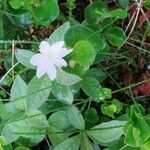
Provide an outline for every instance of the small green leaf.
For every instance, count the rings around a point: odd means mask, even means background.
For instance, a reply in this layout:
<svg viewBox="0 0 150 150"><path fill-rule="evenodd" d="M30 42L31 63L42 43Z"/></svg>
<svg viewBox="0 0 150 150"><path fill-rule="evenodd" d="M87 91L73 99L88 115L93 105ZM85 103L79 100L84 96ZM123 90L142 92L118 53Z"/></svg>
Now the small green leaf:
<svg viewBox="0 0 150 150"><path fill-rule="evenodd" d="M51 22L58 16L59 12L59 8L57 2L54 0L45 0L41 5L36 8L35 9L33 13L34 13L34 17L36 21L40 23L45 22Z"/></svg>
<svg viewBox="0 0 150 150"><path fill-rule="evenodd" d="M102 2L96 2L92 3L89 5L88 6L85 10L85 18L88 24L95 24L102 20L104 20L102 19L106 16L101 16L96 12L100 12L105 13L108 11L107 4L106 3L101 1Z"/></svg>
<svg viewBox="0 0 150 150"><path fill-rule="evenodd" d="M67 104L72 104L73 100L73 95L71 90L70 87L63 85L56 83L58 82L53 82L52 88L52 92L55 97L61 102Z"/></svg>
<svg viewBox="0 0 150 150"><path fill-rule="evenodd" d="M86 109L85 116L85 120L86 120L91 123L96 123L99 119L98 114L96 109L91 107L91 109L90 107L87 111Z"/></svg>
<svg viewBox="0 0 150 150"><path fill-rule="evenodd" d="M15 99L17 99L17 100L14 101L14 103L17 109L26 110L26 98L23 96L26 96L27 92L27 86L26 84L20 76L18 76L20 75L16 76L16 78L12 86L11 91L11 100L13 101ZM18 101L18 98L20 99ZM24 97L22 98L19 97Z"/></svg>
<svg viewBox="0 0 150 150"><path fill-rule="evenodd" d="M62 70L58 69L57 70L57 76L56 81L61 84L66 86L70 86L75 84L81 81L82 79L76 75L72 74L70 74Z"/></svg>
<svg viewBox="0 0 150 150"><path fill-rule="evenodd" d="M125 139L125 143L129 145L130 146L134 147L138 147L139 146L140 138L139 140L139 135L140 133L138 129L136 128L131 124L128 125L124 127L126 127Z"/></svg>
<svg viewBox="0 0 150 150"><path fill-rule="evenodd" d="M69 105L67 112L68 110L68 117L71 123L75 128L80 130L84 130L85 126L85 122L83 117L81 113L77 108L78 107L76 107L72 105L70 107Z"/></svg>
<svg viewBox="0 0 150 150"><path fill-rule="evenodd" d="M108 42L115 46L119 47L119 46L123 45L126 39L126 36L124 31L122 31L124 30L118 27L113 26L115 27L110 27L105 33L106 39L107 37Z"/></svg>
<svg viewBox="0 0 150 150"><path fill-rule="evenodd" d="M24 146L19 146L14 149L15 150L30 150L30 149Z"/></svg>
<svg viewBox="0 0 150 150"><path fill-rule="evenodd" d="M108 13L111 17L114 17L119 19L123 19L127 17L127 11L123 10L119 8L114 10L113 10Z"/></svg>
<svg viewBox="0 0 150 150"><path fill-rule="evenodd" d="M101 110L104 115L108 115L108 116L113 118L114 120L114 114L117 110L116 106L114 104L108 105L110 104L105 104L105 103L101 105Z"/></svg>
<svg viewBox="0 0 150 150"><path fill-rule="evenodd" d="M96 52L94 48L90 43L91 42L85 41L81 41L77 42L74 46L74 49L72 53L73 57L72 55L73 58L72 59L74 60L82 66L87 66L91 65L94 61L96 56Z"/></svg>
<svg viewBox="0 0 150 150"><path fill-rule="evenodd" d="M90 77L86 77L82 79L84 80L81 81L81 87L82 89L86 94L87 95L90 97L97 88L100 87L99 81L94 78Z"/></svg>
<svg viewBox="0 0 150 150"><path fill-rule="evenodd" d="M146 9L150 9L150 0L145 0L144 5L144 6Z"/></svg>
<svg viewBox="0 0 150 150"><path fill-rule="evenodd" d="M129 0L118 0L119 5L123 8L121 9L127 9L129 5Z"/></svg>
<svg viewBox="0 0 150 150"><path fill-rule="evenodd" d="M59 27L52 33L48 39L49 44L51 45L55 43L60 41L64 41L64 36L67 31L70 27L70 23L69 22L65 22L64 24Z"/></svg>
<svg viewBox="0 0 150 150"><path fill-rule="evenodd" d="M30 65L30 61L32 57L32 56L36 55L32 52L27 50L20 49L16 49L15 52L15 56L18 61L19 62L25 66L32 69L36 69L35 68L31 63Z"/></svg>
<svg viewBox="0 0 150 150"><path fill-rule="evenodd" d="M106 144L114 141L119 139L122 136L123 132L123 126L125 125L126 121L120 121L114 120L112 121L108 121L110 122L103 123L92 128L91 130L87 131L87 133L90 137L95 139L97 141L101 143Z"/></svg>
<svg viewBox="0 0 150 150"><path fill-rule="evenodd" d="M35 77L31 80L28 86L27 93L26 101L27 105L27 112L31 112L34 111L34 110L39 108L47 99L50 93L51 89L51 81L46 75L44 76L43 77L39 79L40 78Z"/></svg>
<svg viewBox="0 0 150 150"><path fill-rule="evenodd" d="M80 150L94 150L93 146L92 145L92 144L89 139L85 133L83 133L82 136L82 141Z"/></svg>
<svg viewBox="0 0 150 150"><path fill-rule="evenodd" d="M61 110L59 111L54 113L49 117L48 121L50 126L51 126L61 129L65 129L69 126L71 125L69 120L68 115L66 110Z"/></svg>
<svg viewBox="0 0 150 150"><path fill-rule="evenodd" d="M81 139L80 135L76 135L78 136L74 136L68 139L61 143L57 146L53 149L55 150L79 150L80 145L81 143Z"/></svg>
<svg viewBox="0 0 150 150"><path fill-rule="evenodd" d="M52 126L48 127L47 130L48 136L51 142L54 146L56 146L64 141L68 139L68 133L64 133L66 132L62 130L64 129L62 129ZM58 121L57 124L59 124Z"/></svg>
<svg viewBox="0 0 150 150"><path fill-rule="evenodd" d="M22 4L23 3L19 0L10 0L9 3L10 4L12 8L17 9L21 8Z"/></svg>

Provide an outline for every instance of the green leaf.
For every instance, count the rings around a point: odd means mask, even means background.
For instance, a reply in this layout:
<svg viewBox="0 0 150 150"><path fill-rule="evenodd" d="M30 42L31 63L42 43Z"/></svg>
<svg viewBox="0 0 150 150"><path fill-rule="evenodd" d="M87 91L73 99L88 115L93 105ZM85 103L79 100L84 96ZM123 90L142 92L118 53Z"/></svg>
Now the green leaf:
<svg viewBox="0 0 150 150"><path fill-rule="evenodd" d="M30 149L24 146L19 146L14 149L15 150L30 150Z"/></svg>
<svg viewBox="0 0 150 150"><path fill-rule="evenodd" d="M54 148L54 150L79 150L80 145L81 143L81 139L80 135L78 135L73 137L72 137L59 144L59 145Z"/></svg>
<svg viewBox="0 0 150 150"><path fill-rule="evenodd" d="M72 105L70 107L69 105L67 112L68 110L68 117L71 123L75 128L80 130L84 130L85 126L85 122L83 117L81 113L77 108L78 107L76 107Z"/></svg>
<svg viewBox="0 0 150 150"><path fill-rule="evenodd" d="M69 22L65 22L64 24L59 27L52 33L48 39L49 44L51 45L55 43L60 41L64 41L64 36L67 31L70 27L70 23Z"/></svg>
<svg viewBox="0 0 150 150"><path fill-rule="evenodd" d="M49 117L48 121L50 126L51 126L61 129L65 129L71 125L69 120L67 111L65 110L61 110L59 111L54 113Z"/></svg>
<svg viewBox="0 0 150 150"><path fill-rule="evenodd" d="M150 9L150 0L145 0L144 5L144 6L146 9Z"/></svg>
<svg viewBox="0 0 150 150"><path fill-rule="evenodd" d="M123 130L122 129L124 125L127 122L125 121L120 121L114 120L112 121L108 121L110 122L103 123L94 127L88 131L87 132L87 133L90 137L95 139L97 141L101 143L106 144L114 141L119 139L122 135L123 134Z"/></svg>
<svg viewBox="0 0 150 150"><path fill-rule="evenodd" d="M136 123L136 127L138 128L140 132L140 136L143 141L145 141L149 139L150 137L150 126L147 121L143 118L144 117L139 114L137 112L136 115L137 117L135 123Z"/></svg>
<svg viewBox="0 0 150 150"><path fill-rule="evenodd" d="M19 0L9 0L9 4L10 4L12 8L17 9L21 8L22 4L23 3Z"/></svg>
<svg viewBox="0 0 150 150"><path fill-rule="evenodd" d="M93 146L92 145L92 144L89 139L85 133L83 133L82 136L82 141L80 150L94 150Z"/></svg>
<svg viewBox="0 0 150 150"><path fill-rule="evenodd" d="M11 91L11 100L13 101L14 99L18 99L14 101L14 103L17 109L26 110L26 98L24 97L27 93L27 86L25 82L23 80L19 75L17 75L15 80L12 86ZM24 98L19 98L22 97Z"/></svg>
<svg viewBox="0 0 150 150"><path fill-rule="evenodd" d="M84 80L81 81L81 86L82 90L87 94L85 95L91 96L94 91L99 87L100 87L100 85L98 81L99 80L97 80L94 78L90 77L86 77L82 79Z"/></svg>
<svg viewBox="0 0 150 150"><path fill-rule="evenodd" d="M96 123L99 119L99 117L96 109L92 107L88 109L85 111L85 120L86 120L91 123Z"/></svg>
<svg viewBox="0 0 150 150"><path fill-rule="evenodd" d="M66 86L70 86L75 84L81 81L82 79L76 75L72 74L70 74L62 70L58 69L57 70L57 76L56 81L61 84Z"/></svg>
<svg viewBox="0 0 150 150"><path fill-rule="evenodd" d="M72 104L73 100L73 95L71 90L70 87L63 85L58 84L57 82L53 82L52 88L52 92L55 97L61 102L67 104Z"/></svg>
<svg viewBox="0 0 150 150"><path fill-rule="evenodd" d="M53 22L51 21L55 20L59 13L59 8L57 2L54 0L45 0L41 5L36 8L35 9L33 13L34 13L34 17L36 21L40 23L45 22Z"/></svg>
<svg viewBox="0 0 150 150"><path fill-rule="evenodd" d="M32 52L27 50L20 49L16 49L15 52L15 56L18 61L19 62L25 66L32 69L36 69L35 68L31 63L30 65L30 61L32 57L32 56L36 55Z"/></svg>
<svg viewBox="0 0 150 150"><path fill-rule="evenodd" d="M129 5L129 0L118 0L119 5L123 8L121 9L127 9Z"/></svg>
<svg viewBox="0 0 150 150"><path fill-rule="evenodd" d="M72 59L74 60L82 66L90 66L94 61L96 56L96 52L94 48L90 43L91 42L85 41L80 41L75 44L73 49L74 49L72 53L73 57L72 55L73 58Z"/></svg>
<svg viewBox="0 0 150 150"><path fill-rule="evenodd" d="M27 119L29 126L35 127L38 128L42 128L49 127L49 125L47 119L44 114L40 111L38 110L37 110L33 111L33 112L28 114L28 118Z"/></svg>
<svg viewBox="0 0 150 150"><path fill-rule="evenodd" d="M115 27L110 27L105 33L106 39L107 37L108 42L115 46L119 47L119 46L123 45L126 39L126 37L125 33L121 28L117 27L113 26Z"/></svg>
<svg viewBox="0 0 150 150"><path fill-rule="evenodd" d="M43 77L39 79L40 78L35 77L31 80L28 86L27 92L27 96L26 100L27 104L27 112L31 112L34 111L34 110L39 108L47 99L50 93L51 89L51 80L47 77L49 76L44 75L46 76L43 76Z"/></svg>
<svg viewBox="0 0 150 150"><path fill-rule="evenodd" d="M104 99L109 99L113 96L112 95L111 89L99 87L98 86L96 90L95 88L95 91L90 95L90 99L93 101L100 102L106 100Z"/></svg>
<svg viewBox="0 0 150 150"><path fill-rule="evenodd" d="M3 15L0 15L0 40L4 35L3 22Z"/></svg>
<svg viewBox="0 0 150 150"><path fill-rule="evenodd" d="M114 114L117 110L117 108L114 104L108 105L110 104L105 104L105 103L101 105L101 110L104 115L108 115L108 116L113 118L114 120Z"/></svg>
<svg viewBox="0 0 150 150"><path fill-rule="evenodd" d="M99 60L103 58L106 54L104 56L104 52L105 54L107 50L106 47L107 45L105 41L103 40L105 39L100 38L95 32L90 29L86 27L80 26L82 25L76 25L78 26L74 26L67 30L67 31L64 38L65 40L66 45L70 47L72 47L78 42L83 40L86 41L90 42L90 44L94 47L95 51L99 54Z"/></svg>
<svg viewBox="0 0 150 150"><path fill-rule="evenodd" d="M68 133L64 133L66 132L61 129L53 126L51 126L47 128L47 130L48 136L51 142L54 146L56 146L64 141L68 139ZM58 125L58 122L57 123Z"/></svg>
<svg viewBox="0 0 150 150"><path fill-rule="evenodd" d="M108 11L107 4L106 3L101 1L102 2L96 2L92 3L89 5L88 6L85 10L85 18L88 24L95 24L102 20L104 20L102 19L106 16L101 16L96 12L100 12L105 13Z"/></svg>
<svg viewBox="0 0 150 150"><path fill-rule="evenodd" d="M21 136L27 138L34 138L36 140L40 140L40 141L44 138L45 130L45 128L44 130L46 119L44 115L44 121L41 123L41 120L39 118L41 114L42 116L41 112L40 115L39 112L37 112L32 114L31 114L28 116L27 116L23 114L17 114L10 119L9 122L10 123L6 123L3 129L1 134L5 137L6 141L6 144L10 144L11 143L17 139ZM33 122L39 122L37 123L41 124L44 123L42 127L38 127L40 126L36 127L38 128L34 127L34 125L35 123ZM32 124L31 121L31 117L32 119ZM39 113L37 114L35 113Z"/></svg>
<svg viewBox="0 0 150 150"><path fill-rule="evenodd" d="M108 13L111 17L114 17L119 19L123 19L127 17L127 11L126 11L122 9L118 8L118 9L113 10Z"/></svg>
<svg viewBox="0 0 150 150"><path fill-rule="evenodd" d="M134 147L138 147L140 143L139 135L140 133L138 129L136 128L131 124L127 125L125 136L125 138L124 142L128 145Z"/></svg>

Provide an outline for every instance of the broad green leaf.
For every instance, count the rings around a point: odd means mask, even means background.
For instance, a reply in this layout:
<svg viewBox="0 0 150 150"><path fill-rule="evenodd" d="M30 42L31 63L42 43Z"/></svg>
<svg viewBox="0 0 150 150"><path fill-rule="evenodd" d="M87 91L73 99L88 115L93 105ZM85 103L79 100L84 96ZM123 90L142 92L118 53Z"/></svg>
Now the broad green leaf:
<svg viewBox="0 0 150 150"><path fill-rule="evenodd" d="M70 47L72 47L78 42L83 40L86 41L90 42L90 44L94 47L95 51L99 54L99 60L103 58L106 54L105 54L107 50L106 47L107 45L105 41L103 40L105 39L100 38L100 36L95 33L95 32L90 29L86 27L80 26L82 25L76 25L78 26L74 26L68 29L66 33L64 38L65 40L66 45Z"/></svg>
<svg viewBox="0 0 150 150"><path fill-rule="evenodd" d="M99 87L100 87L100 85L98 81L99 80L97 80L94 78L90 77L86 77L82 79L84 80L81 81L81 86L82 90L87 94L85 95L91 96L94 91Z"/></svg>
<svg viewBox="0 0 150 150"><path fill-rule="evenodd" d="M72 58L74 60L82 66L90 66L94 61L96 56L96 52L94 48L90 43L91 42L85 41L81 41L77 42L74 46L72 54L73 55Z"/></svg>
<svg viewBox="0 0 150 150"><path fill-rule="evenodd" d="M107 4L106 3L101 1L102 2L95 2L89 5L88 6L85 10L85 18L88 24L95 24L99 22L100 21L102 21L105 16L102 16L97 13L98 12L106 13L108 11Z"/></svg>
<svg viewBox="0 0 150 150"><path fill-rule="evenodd" d="M43 75L43 77L39 79L40 78L35 77L31 80L28 86L27 93L26 101L27 105L27 111L28 113L33 111L37 109L47 100L51 90L51 81L46 74L44 77Z"/></svg>
<svg viewBox="0 0 150 150"><path fill-rule="evenodd" d="M11 91L11 98L12 102L14 99L14 103L17 109L26 110L26 98L24 97L27 93L27 86L25 82L23 80L19 75L17 75L15 80L12 86ZM24 98L21 98L22 97ZM15 100L16 99L18 100Z"/></svg>
<svg viewBox="0 0 150 150"><path fill-rule="evenodd" d="M58 83L66 86L70 86L75 84L81 81L82 79L76 75L68 73L62 70L58 69L57 70L57 76L56 80Z"/></svg>
<svg viewBox="0 0 150 150"><path fill-rule="evenodd" d="M129 5L129 0L118 0L119 5L123 8L121 9L127 9Z"/></svg>
<svg viewBox="0 0 150 150"><path fill-rule="evenodd" d="M22 2L19 0L9 0L9 4L10 4L12 8L17 9L18 9L22 6Z"/></svg>
<svg viewBox="0 0 150 150"><path fill-rule="evenodd" d="M61 129L65 129L69 126L71 125L69 120L67 111L65 110L61 110L59 111L54 113L49 117L48 121L50 126L51 126Z"/></svg>
<svg viewBox="0 0 150 150"><path fill-rule="evenodd" d="M35 9L33 13L34 13L34 17L36 21L40 23L45 22L53 22L51 21L55 20L59 13L59 8L57 2L54 0L45 0L41 5L36 8Z"/></svg>
<svg viewBox="0 0 150 150"><path fill-rule="evenodd" d="M123 45L126 39L126 36L124 31L122 31L124 30L118 27L113 26L115 27L110 27L105 33L105 37L107 38L108 42L112 44L113 45L118 47Z"/></svg>
<svg viewBox="0 0 150 150"><path fill-rule="evenodd" d="M83 117L81 113L78 109L78 108L72 105L70 107L69 105L67 112L68 110L68 117L70 121L70 122L75 128L80 130L84 130L85 126L85 122Z"/></svg>
<svg viewBox="0 0 150 150"><path fill-rule="evenodd" d="M71 90L70 87L63 85L58 84L57 82L53 82L52 88L52 92L55 97L61 102L67 104L72 104L73 100L73 95Z"/></svg>
<svg viewBox="0 0 150 150"><path fill-rule="evenodd" d="M32 52L27 50L20 49L16 49L15 52L15 56L18 61L19 62L25 66L32 69L36 69L35 68L31 63L30 65L30 61L32 57L32 56L36 55Z"/></svg>
<svg viewBox="0 0 150 150"><path fill-rule="evenodd" d="M92 145L92 144L89 139L85 133L83 133L82 136L82 141L80 150L94 150L93 146Z"/></svg>
<svg viewBox="0 0 150 150"><path fill-rule="evenodd" d="M36 127L36 128L40 128L49 127L49 125L47 119L44 114L40 111L38 110L37 110L33 111L33 112L28 114L28 116L27 120L29 124L29 126Z"/></svg>
<svg viewBox="0 0 150 150"><path fill-rule="evenodd" d="M88 131L87 132L88 135L92 138L101 143L106 144L114 141L119 139L122 136L123 132L123 126L125 125L126 121L120 121L114 120L112 121L108 121L110 122L103 123L94 127Z"/></svg>
<svg viewBox="0 0 150 150"><path fill-rule="evenodd" d="M48 127L47 130L48 136L51 142L54 146L56 146L64 141L68 139L69 135L68 133L67 133L62 129L52 126ZM59 124L59 122L56 123Z"/></svg>
<svg viewBox="0 0 150 150"><path fill-rule="evenodd" d="M27 116L24 114L17 114L10 119L8 123L6 123L2 131L2 136L4 136L6 140L6 144L10 144L11 143L17 139L21 136L27 138L34 138L36 140L42 140L44 137L45 131L44 127L45 127L46 118L44 118L44 120L45 121L41 123L42 119L41 121L38 117L40 117L41 113L37 115L36 116L33 112L34 115ZM44 126L38 127L34 127L35 123L36 125L38 121L39 124L44 124Z"/></svg>
<svg viewBox="0 0 150 150"><path fill-rule="evenodd" d="M81 139L80 135L78 135L73 137L72 137L59 144L59 145L54 148L54 150L79 150L80 145L81 143Z"/></svg>
<svg viewBox="0 0 150 150"><path fill-rule="evenodd" d="M3 22L3 15L0 15L0 37L1 39L4 35Z"/></svg>
<svg viewBox="0 0 150 150"><path fill-rule="evenodd" d="M59 27L52 33L48 39L49 44L51 45L55 43L60 41L64 41L64 36L67 31L70 27L70 26L69 22L65 22L64 24Z"/></svg>
<svg viewBox="0 0 150 150"><path fill-rule="evenodd" d="M144 5L144 6L146 9L150 9L150 0L145 0Z"/></svg>

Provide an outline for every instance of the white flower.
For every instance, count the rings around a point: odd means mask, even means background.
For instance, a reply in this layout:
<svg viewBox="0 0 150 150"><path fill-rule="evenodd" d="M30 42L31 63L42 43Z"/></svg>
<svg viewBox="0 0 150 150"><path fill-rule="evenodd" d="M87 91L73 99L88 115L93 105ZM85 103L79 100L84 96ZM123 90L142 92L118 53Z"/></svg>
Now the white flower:
<svg viewBox="0 0 150 150"><path fill-rule="evenodd" d="M55 79L57 75L56 74L56 68L60 68L64 66L64 67L67 66L67 62L62 58L64 57L70 53L71 53L72 49L68 49L64 47L64 41L60 41L50 46L48 42L44 41L43 40L40 44L39 49L40 53L36 54L31 58L30 63L35 66L37 66L37 69L36 74L38 78L42 77L43 75L47 73L47 74L51 80L53 80Z"/></svg>

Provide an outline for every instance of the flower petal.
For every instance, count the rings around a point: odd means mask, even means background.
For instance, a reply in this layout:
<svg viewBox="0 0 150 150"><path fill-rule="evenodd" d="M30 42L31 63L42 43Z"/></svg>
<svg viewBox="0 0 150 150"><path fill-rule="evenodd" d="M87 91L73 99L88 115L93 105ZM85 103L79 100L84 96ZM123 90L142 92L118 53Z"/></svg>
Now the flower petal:
<svg viewBox="0 0 150 150"><path fill-rule="evenodd" d="M62 48L58 55L61 57L64 57L69 54L74 50L72 49Z"/></svg>
<svg viewBox="0 0 150 150"><path fill-rule="evenodd" d="M59 68L63 67L64 65L64 67L68 65L66 61L65 60L61 58L56 58L58 59L54 59L53 62L55 65L56 66Z"/></svg>
<svg viewBox="0 0 150 150"><path fill-rule="evenodd" d="M44 41L43 40L40 44L39 48L41 49L39 51L43 54L47 54L50 50L50 46L48 42Z"/></svg>
<svg viewBox="0 0 150 150"><path fill-rule="evenodd" d="M50 50L53 55L55 55L62 49L64 45L64 41L60 41L54 44L50 47Z"/></svg>
<svg viewBox="0 0 150 150"><path fill-rule="evenodd" d="M36 76L39 78L41 78L47 71L47 69L44 65L44 63L42 63L37 66Z"/></svg>
<svg viewBox="0 0 150 150"><path fill-rule="evenodd" d="M56 67L52 64L50 63L48 68L47 69L47 73L49 78L53 81L56 77Z"/></svg>
<svg viewBox="0 0 150 150"><path fill-rule="evenodd" d="M36 54L31 58L30 63L35 66L36 66L41 63L42 60L44 59L42 55L40 54Z"/></svg>

